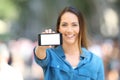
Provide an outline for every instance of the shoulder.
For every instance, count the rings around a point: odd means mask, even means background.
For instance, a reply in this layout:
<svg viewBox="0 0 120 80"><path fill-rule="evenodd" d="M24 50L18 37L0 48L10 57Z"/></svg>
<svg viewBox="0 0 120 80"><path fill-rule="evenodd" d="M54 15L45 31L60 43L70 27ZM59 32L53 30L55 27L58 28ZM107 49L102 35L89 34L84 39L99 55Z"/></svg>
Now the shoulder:
<svg viewBox="0 0 120 80"><path fill-rule="evenodd" d="M99 57L93 53L86 49L81 49L83 50L83 54L85 54L85 57L86 55L84 62L85 60L85 63L84 68L85 68L89 71L91 71L91 73L95 74L93 73L98 72L101 70L103 70L103 60Z"/></svg>
<svg viewBox="0 0 120 80"><path fill-rule="evenodd" d="M83 53L86 57L88 62L93 65L100 66L102 63L103 65L103 62L101 58L88 50L86 48L82 48Z"/></svg>
<svg viewBox="0 0 120 80"><path fill-rule="evenodd" d="M82 50L83 54L90 58L97 59L101 60L101 58L94 53L93 53L87 49L86 48L82 48Z"/></svg>

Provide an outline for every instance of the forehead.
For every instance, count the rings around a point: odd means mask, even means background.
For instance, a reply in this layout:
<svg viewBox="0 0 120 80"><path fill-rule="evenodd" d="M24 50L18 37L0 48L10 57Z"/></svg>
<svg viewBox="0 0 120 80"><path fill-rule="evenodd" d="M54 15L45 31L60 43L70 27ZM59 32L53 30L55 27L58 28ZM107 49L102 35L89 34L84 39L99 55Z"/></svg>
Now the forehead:
<svg viewBox="0 0 120 80"><path fill-rule="evenodd" d="M61 16L61 20L74 20L78 21L78 18L74 13L70 12L66 12Z"/></svg>

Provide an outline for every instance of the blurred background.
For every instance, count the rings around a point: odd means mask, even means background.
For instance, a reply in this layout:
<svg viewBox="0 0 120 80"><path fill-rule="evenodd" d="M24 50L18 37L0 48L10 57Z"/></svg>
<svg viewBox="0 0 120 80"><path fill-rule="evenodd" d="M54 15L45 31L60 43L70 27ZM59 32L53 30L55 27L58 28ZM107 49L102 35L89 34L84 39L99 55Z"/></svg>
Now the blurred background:
<svg viewBox="0 0 120 80"><path fill-rule="evenodd" d="M86 20L88 39L89 37L89 50L93 52L97 55L103 59L104 63L106 80L120 80L120 0L0 0L0 50L0 54L5 53L7 54L7 63L21 74L24 80L43 80L43 72L40 66L37 65L34 61L33 52L33 48L37 45L36 40L37 42L37 35L46 29L51 28L54 30L56 25L57 18L59 14L64 7L69 6L73 6L77 8L84 14ZM4 57L0 57L1 60ZM3 65L1 64L0 64L1 67ZM1 71L0 71L2 74L2 69Z"/></svg>

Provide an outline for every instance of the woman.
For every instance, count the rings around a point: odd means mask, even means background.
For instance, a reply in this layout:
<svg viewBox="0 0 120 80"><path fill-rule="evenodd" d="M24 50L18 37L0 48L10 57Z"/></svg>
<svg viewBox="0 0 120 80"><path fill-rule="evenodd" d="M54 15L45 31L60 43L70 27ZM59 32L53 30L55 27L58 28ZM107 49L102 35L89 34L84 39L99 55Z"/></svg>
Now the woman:
<svg viewBox="0 0 120 80"><path fill-rule="evenodd" d="M47 80L104 80L104 70L102 60L98 57L96 56L92 53L87 50L87 43L85 29L85 22L82 14L76 9L72 7L66 7L61 13L58 18L56 28L57 26L57 32L62 34L63 41L62 45L53 48L49 46L37 46L35 49L35 61L43 68L44 72L44 79ZM49 30L44 30L46 31L42 33L53 33L53 32L50 28Z"/></svg>

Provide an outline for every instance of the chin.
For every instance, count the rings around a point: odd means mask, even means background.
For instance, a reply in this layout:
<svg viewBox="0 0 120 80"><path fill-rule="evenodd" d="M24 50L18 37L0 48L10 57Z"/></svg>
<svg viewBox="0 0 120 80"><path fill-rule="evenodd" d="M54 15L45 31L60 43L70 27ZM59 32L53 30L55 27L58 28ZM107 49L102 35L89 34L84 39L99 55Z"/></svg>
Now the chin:
<svg viewBox="0 0 120 80"><path fill-rule="evenodd" d="M65 43L70 44L75 44L76 42L72 40L68 40L70 41L65 41Z"/></svg>

